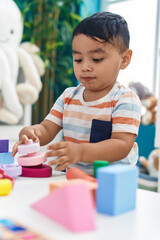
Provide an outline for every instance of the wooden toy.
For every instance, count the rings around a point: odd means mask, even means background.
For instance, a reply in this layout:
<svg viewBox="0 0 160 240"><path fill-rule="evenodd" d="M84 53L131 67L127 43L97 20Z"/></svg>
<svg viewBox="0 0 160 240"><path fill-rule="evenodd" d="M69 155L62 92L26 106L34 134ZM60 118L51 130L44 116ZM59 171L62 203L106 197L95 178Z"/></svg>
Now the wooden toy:
<svg viewBox="0 0 160 240"><path fill-rule="evenodd" d="M93 165L94 171L94 175L95 179L97 176L96 172L99 167L105 167L109 165L109 162L107 161L94 161Z"/></svg>
<svg viewBox="0 0 160 240"><path fill-rule="evenodd" d="M31 205L32 207L38 211L39 211L48 217L74 232L81 232L86 231L95 230L95 218L94 214L92 198L90 192L87 187L86 184L75 184L73 185L68 185L58 189L52 192L48 195L37 202Z"/></svg>
<svg viewBox="0 0 160 240"><path fill-rule="evenodd" d="M26 167L22 166L22 172L21 176L26 177L36 177L40 178L51 177L52 175L52 167L49 166L44 164L42 164L38 166Z"/></svg>
<svg viewBox="0 0 160 240"><path fill-rule="evenodd" d="M98 186L97 193L97 210L100 214L101 213L112 215L117 215L126 212L130 210L135 209L136 201L137 178L137 168L129 165L115 164L116 165L111 165L107 167L103 167L98 169L97 172Z"/></svg>
<svg viewBox="0 0 160 240"><path fill-rule="evenodd" d="M4 195L8 195L12 189L12 181L9 179L0 179L0 196Z"/></svg>
<svg viewBox="0 0 160 240"><path fill-rule="evenodd" d="M36 152L38 153L27 154L29 155L20 156L17 158L18 162L19 165L22 166L34 166L39 165L43 163L47 160L46 153L42 152Z"/></svg>
<svg viewBox="0 0 160 240"><path fill-rule="evenodd" d="M32 139L30 139L28 144L23 144L18 146L18 153L21 154L26 154L21 156L17 157L18 163L21 167L22 165L22 172L21 176L26 177L36 177L40 178L51 177L52 175L52 167L49 166L44 164L43 163L47 160L46 153L42 152L36 152L40 150L40 146L38 141L38 143L34 143Z"/></svg>
<svg viewBox="0 0 160 240"><path fill-rule="evenodd" d="M45 240L49 239L47 238L43 235L42 235L31 229L13 220L5 218L1 218L3 219L0 219L0 230L1 236L0 234L0 239L9 240L9 239L12 240ZM54 238L51 239L54 240Z"/></svg>
<svg viewBox="0 0 160 240"><path fill-rule="evenodd" d="M25 144L22 144L18 146L18 153L21 154L25 155L28 154L34 153L40 151L40 146L39 142L35 142L37 143L33 142L32 138L31 140L30 138L29 143Z"/></svg>
<svg viewBox="0 0 160 240"><path fill-rule="evenodd" d="M87 180L81 179L72 179L68 180L67 181L65 180L63 181L53 182L49 184L49 189L50 193L54 191L59 188L69 185L79 184L83 183L86 184L86 185L91 192L92 198L93 196L94 204L95 202L95 193L98 186L99 185L95 182L92 182ZM94 206L95 208L95 205Z"/></svg>
<svg viewBox="0 0 160 240"><path fill-rule="evenodd" d="M0 169L4 170L8 176L14 177L14 178L22 174L22 167L18 165L14 165L8 164L6 165L0 165Z"/></svg>
<svg viewBox="0 0 160 240"><path fill-rule="evenodd" d="M4 153L0 153L0 164L13 164L14 162L14 157L12 157L12 152L2 152Z"/></svg>
<svg viewBox="0 0 160 240"><path fill-rule="evenodd" d="M9 148L9 140L7 139L0 139L0 153L8 152Z"/></svg>
<svg viewBox="0 0 160 240"><path fill-rule="evenodd" d="M14 185L14 178L10 177L12 176L7 175L5 171L1 169L0 170L0 179L7 179L11 180L12 184L13 187Z"/></svg>
<svg viewBox="0 0 160 240"><path fill-rule="evenodd" d="M89 175L81 170L75 167L71 167L73 168L69 168L66 173L66 178L69 179L74 179L79 178L77 179L82 179L94 182L97 182L97 180L93 177Z"/></svg>

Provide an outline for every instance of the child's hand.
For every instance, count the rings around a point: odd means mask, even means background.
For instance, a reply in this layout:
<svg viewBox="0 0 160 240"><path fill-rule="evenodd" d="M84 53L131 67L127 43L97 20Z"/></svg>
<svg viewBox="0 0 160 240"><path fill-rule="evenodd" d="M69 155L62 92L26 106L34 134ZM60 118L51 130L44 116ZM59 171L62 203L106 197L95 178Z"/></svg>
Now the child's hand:
<svg viewBox="0 0 160 240"><path fill-rule="evenodd" d="M40 141L39 136L40 138L40 131L38 129L31 127L25 127L20 131L19 136L19 141L14 144L12 151L12 156L14 157L17 152L18 148L18 146L22 144L26 144L29 143L29 139L31 139L35 142L39 142Z"/></svg>
<svg viewBox="0 0 160 240"><path fill-rule="evenodd" d="M68 166L80 161L81 161L81 159L82 149L81 144L78 144L70 142L65 141L63 142L59 142L52 144L47 147L48 150L51 150L47 153L47 157L59 156L58 157L58 158L49 162L49 165L61 165L57 167L56 166L55 170L59 170L60 171L66 169Z"/></svg>

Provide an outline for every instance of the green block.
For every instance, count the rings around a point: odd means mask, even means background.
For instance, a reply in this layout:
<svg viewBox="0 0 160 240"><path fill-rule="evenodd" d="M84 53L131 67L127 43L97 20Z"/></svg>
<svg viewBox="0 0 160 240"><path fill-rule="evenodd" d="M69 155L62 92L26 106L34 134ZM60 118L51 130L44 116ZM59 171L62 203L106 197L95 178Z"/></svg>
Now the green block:
<svg viewBox="0 0 160 240"><path fill-rule="evenodd" d="M109 165L109 162L108 161L104 161L100 160L98 161L94 161L93 168L94 166L94 176L96 179L96 173L97 169L101 167L105 167Z"/></svg>

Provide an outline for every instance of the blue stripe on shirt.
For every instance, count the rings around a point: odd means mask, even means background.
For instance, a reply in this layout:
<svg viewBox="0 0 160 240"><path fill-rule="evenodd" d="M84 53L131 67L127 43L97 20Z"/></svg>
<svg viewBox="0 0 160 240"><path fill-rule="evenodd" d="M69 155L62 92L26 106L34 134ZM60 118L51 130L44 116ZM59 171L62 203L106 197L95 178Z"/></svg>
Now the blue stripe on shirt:
<svg viewBox="0 0 160 240"><path fill-rule="evenodd" d="M118 110L123 110L128 111L126 110L133 111L135 112L135 111L140 114L141 112L141 111L140 107L136 104L126 103L121 103L123 104L116 105L113 111L114 112Z"/></svg>
<svg viewBox="0 0 160 240"><path fill-rule="evenodd" d="M92 129L84 127L83 127L71 124L65 124L64 122L63 127L64 130L69 130L75 132L83 134L90 134L90 130Z"/></svg>

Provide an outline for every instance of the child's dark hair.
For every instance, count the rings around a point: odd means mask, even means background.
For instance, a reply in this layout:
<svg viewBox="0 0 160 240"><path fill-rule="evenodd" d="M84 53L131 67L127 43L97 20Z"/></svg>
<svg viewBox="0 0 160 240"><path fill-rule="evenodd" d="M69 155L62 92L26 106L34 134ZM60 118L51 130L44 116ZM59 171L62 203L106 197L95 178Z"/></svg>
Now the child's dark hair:
<svg viewBox="0 0 160 240"><path fill-rule="evenodd" d="M130 37L127 23L124 18L119 15L109 12L98 12L82 20L76 27L73 32L73 38L79 34L83 34L93 39L98 41L97 37L98 38L104 40L104 42L108 42L116 46L121 50L119 51L123 51L129 48L129 45Z"/></svg>

